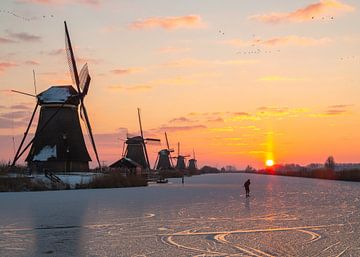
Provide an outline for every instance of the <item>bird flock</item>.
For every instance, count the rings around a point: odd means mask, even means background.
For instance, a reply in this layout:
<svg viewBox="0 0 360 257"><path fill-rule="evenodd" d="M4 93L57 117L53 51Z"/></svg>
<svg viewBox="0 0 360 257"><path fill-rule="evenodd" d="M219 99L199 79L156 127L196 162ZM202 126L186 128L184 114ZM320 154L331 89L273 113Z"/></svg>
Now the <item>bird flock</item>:
<svg viewBox="0 0 360 257"><path fill-rule="evenodd" d="M14 17L22 20L28 22L41 19L45 19L54 18L54 16L53 14L49 15L45 15L32 17L31 18L23 16L18 14L13 11L6 10L4 9L0 9L0 13L4 15L10 15Z"/></svg>

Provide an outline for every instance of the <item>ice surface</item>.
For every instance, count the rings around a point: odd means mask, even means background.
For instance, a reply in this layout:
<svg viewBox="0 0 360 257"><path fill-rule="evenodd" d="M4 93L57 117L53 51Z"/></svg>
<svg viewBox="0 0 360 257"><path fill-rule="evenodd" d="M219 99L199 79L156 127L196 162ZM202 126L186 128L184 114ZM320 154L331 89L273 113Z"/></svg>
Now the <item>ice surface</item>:
<svg viewBox="0 0 360 257"><path fill-rule="evenodd" d="M71 94L68 87L52 87L50 88L39 95L39 99L43 102L48 103L62 103L66 102L71 95Z"/></svg>
<svg viewBox="0 0 360 257"><path fill-rule="evenodd" d="M55 158L57 157L56 146L56 145L52 147L50 146L46 146L42 148L38 154L33 157L33 161L46 161L50 158L55 157Z"/></svg>
<svg viewBox="0 0 360 257"><path fill-rule="evenodd" d="M197 176L185 179L185 185L181 185L181 179L171 179L169 184L153 184L148 187L135 188L36 192L0 193L0 256L165 256L356 256L360 256L360 183L300 178L246 174L219 174ZM250 197L246 199L243 184L247 178L251 178Z"/></svg>

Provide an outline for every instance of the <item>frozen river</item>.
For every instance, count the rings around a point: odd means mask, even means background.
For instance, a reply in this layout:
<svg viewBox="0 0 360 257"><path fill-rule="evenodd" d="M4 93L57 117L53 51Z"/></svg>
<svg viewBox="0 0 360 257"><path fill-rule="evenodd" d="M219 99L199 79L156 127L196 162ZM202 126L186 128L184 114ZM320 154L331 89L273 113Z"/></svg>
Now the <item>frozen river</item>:
<svg viewBox="0 0 360 257"><path fill-rule="evenodd" d="M360 183L299 178L243 174L219 174L217 175L205 175L187 178L183 187L180 179L172 179L169 184L156 184L141 188L39 192L0 193L0 257L27 256L204 256L360 256ZM247 178L251 179L251 197L246 199L243 184Z"/></svg>

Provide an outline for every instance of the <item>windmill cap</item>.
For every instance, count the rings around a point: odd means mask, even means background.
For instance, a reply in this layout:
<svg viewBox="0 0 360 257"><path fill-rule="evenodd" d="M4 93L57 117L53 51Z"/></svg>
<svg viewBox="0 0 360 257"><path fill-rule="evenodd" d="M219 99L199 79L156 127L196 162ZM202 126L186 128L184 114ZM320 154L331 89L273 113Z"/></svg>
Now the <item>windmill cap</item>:
<svg viewBox="0 0 360 257"><path fill-rule="evenodd" d="M70 85L66 85L62 86L52 86L46 90L42 92L37 96L40 104L52 104L50 103L59 104L65 103L69 104L78 105L79 103L79 97L73 97L78 95L77 91Z"/></svg>

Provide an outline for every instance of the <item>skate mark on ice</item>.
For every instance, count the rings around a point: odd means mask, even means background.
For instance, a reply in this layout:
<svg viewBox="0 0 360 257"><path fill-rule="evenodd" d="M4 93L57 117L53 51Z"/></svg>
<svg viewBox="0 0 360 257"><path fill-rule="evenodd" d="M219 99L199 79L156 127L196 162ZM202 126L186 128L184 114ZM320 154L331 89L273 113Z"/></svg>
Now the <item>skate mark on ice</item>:
<svg viewBox="0 0 360 257"><path fill-rule="evenodd" d="M304 230L302 229L297 231L308 234L312 237L311 238L307 243L312 243L320 239L321 239L321 235L312 231Z"/></svg>
<svg viewBox="0 0 360 257"><path fill-rule="evenodd" d="M337 245L340 244L340 241L337 242L329 246L322 250L322 252L324 252Z"/></svg>
<svg viewBox="0 0 360 257"><path fill-rule="evenodd" d="M243 253L249 254L249 255L257 257L264 257L262 256L270 257L274 257L274 256L255 248L250 247L250 246L234 244L225 239L227 235L228 237L229 233L224 233L226 234L219 234L214 236L214 240L215 240L221 243L229 245L239 250Z"/></svg>
<svg viewBox="0 0 360 257"><path fill-rule="evenodd" d="M350 248L348 247L346 248L341 252L337 255L334 257L339 257L343 255L343 254Z"/></svg>
<svg viewBox="0 0 360 257"><path fill-rule="evenodd" d="M209 249L201 249L188 246L178 243L173 240L173 236L162 236L161 239L161 241L165 244L173 247L174 246L178 248L192 251L197 252L215 255L219 255L221 256L226 255L224 256L229 256L229 254L227 253L220 252L208 250Z"/></svg>

